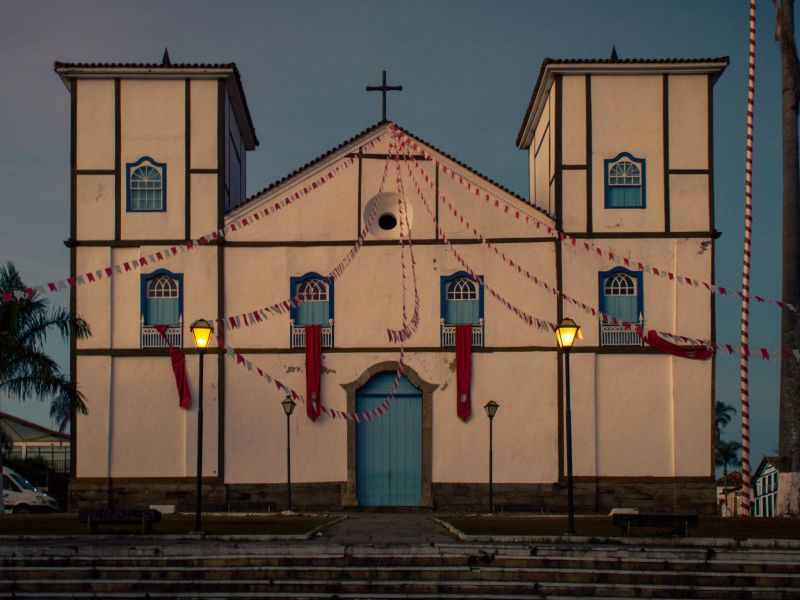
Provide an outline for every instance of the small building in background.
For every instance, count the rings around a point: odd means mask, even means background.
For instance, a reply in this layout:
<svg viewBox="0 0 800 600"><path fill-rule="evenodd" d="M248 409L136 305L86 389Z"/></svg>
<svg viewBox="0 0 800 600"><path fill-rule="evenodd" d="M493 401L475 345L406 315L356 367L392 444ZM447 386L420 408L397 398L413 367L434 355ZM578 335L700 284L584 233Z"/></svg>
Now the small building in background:
<svg viewBox="0 0 800 600"><path fill-rule="evenodd" d="M716 482L718 514L723 517L742 516L748 516L742 505L742 478L740 472L735 471L728 474L727 481L725 477L718 478Z"/></svg>
<svg viewBox="0 0 800 600"><path fill-rule="evenodd" d="M9 458L21 460L40 457L45 460L52 469L59 472L69 472L71 451L69 434L50 429L43 426L0 411L0 424L11 440L12 444L12 452L4 455Z"/></svg>
<svg viewBox="0 0 800 600"><path fill-rule="evenodd" d="M764 456L755 472L753 480L753 495L754 493L752 516L759 517L771 517L776 515L775 511L777 502L780 468L779 457L775 456Z"/></svg>

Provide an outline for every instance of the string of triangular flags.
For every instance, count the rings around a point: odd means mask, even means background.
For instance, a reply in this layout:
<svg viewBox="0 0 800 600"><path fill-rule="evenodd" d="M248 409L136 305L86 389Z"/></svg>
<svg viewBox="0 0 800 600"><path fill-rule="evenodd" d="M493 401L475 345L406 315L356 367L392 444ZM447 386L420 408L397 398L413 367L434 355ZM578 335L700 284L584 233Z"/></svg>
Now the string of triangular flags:
<svg viewBox="0 0 800 600"><path fill-rule="evenodd" d="M32 298L36 295L42 295L54 293L73 287L94 283L114 276L136 271L150 265L157 264L181 253L218 241L231 232L235 232L270 216L309 195L332 180L340 173L352 166L357 160L349 156L339 164L307 183L303 187L288 195L233 221L216 230L179 244L166 247L139 258L108 266L83 274L29 287L24 290L0 294L0 300L4 302L12 301L16 298ZM382 136L378 136L360 148L359 153L369 150L379 142Z"/></svg>
<svg viewBox="0 0 800 600"><path fill-rule="evenodd" d="M344 411L320 405L321 410L332 419L341 419L358 423L369 423L383 416L389 409L393 401L395 393L399 386L403 372L405 352L402 345L399 349L398 365L391 390L383 402L369 411L359 412ZM257 375L269 384L274 384L277 389L297 402L307 404L304 396L289 386L256 365L237 350L225 344L222 337L217 335L217 346L224 351L227 357L235 361L237 365Z"/></svg>
<svg viewBox="0 0 800 600"><path fill-rule="evenodd" d="M416 331L420 321L419 312L420 305L416 273L416 263L413 251L413 247L407 206L405 200L398 154L390 140L389 147L390 154L394 151L394 159L397 174L396 181L398 192L398 208L400 219L399 239L400 247L402 287L402 328L398 330L392 329L387 329L388 338L390 342L403 342L411 338ZM407 291L406 260L405 256L406 236L410 256L413 285L414 303L411 321L407 317Z"/></svg>
<svg viewBox="0 0 800 600"><path fill-rule="evenodd" d="M464 218L464 224L480 239L483 244L492 249L512 268L536 284L599 319L604 323L620 326L626 331L630 331L646 341L646 335L640 324L621 321L566 294L530 273L507 256L499 251ZM761 347L738 347L731 344L714 342L653 329L660 336L680 343L712 348L719 353L738 356L744 353L766 360L779 360L782 356L800 361L800 349L784 349L778 350ZM436 224L437 230L445 244L462 267L508 310L513 313L529 326L546 331L555 331L557 324L533 316L511 303L479 277L450 242L440 225ZM408 165L409 175L430 218L435 222L435 216L420 187L418 181ZM421 167L407 150L403 157L421 171ZM461 219L460 212L457 218Z"/></svg>
<svg viewBox="0 0 800 600"><path fill-rule="evenodd" d="M304 299L303 294L301 293L262 308L215 320L218 332L227 329L236 329L260 324L271 315L283 314L291 311L292 307L297 308ZM325 278L329 283L341 277L363 246L367 235L377 216L378 207L377 203L373 203L356 242ZM378 194L382 193L387 176L389 164L387 160L381 180Z"/></svg>
<svg viewBox="0 0 800 600"><path fill-rule="evenodd" d="M630 268L634 267L646 274L696 288L702 288L722 296L733 296L744 299L744 291L711 283L698 278L684 275L626 256L612 249L605 249L585 240L580 240L561 231L549 223L516 207L485 189L440 161L401 129L393 125L396 137L428 159L434 161L440 171L467 189L475 197L484 199L487 204L499 210L504 214L528 224L532 223L537 230L544 230L547 234L569 242L569 247L582 250L592 255L612 261ZM796 312L800 312L800 306L750 293L749 297L759 303ZM428 175L422 174L426 181L430 179Z"/></svg>

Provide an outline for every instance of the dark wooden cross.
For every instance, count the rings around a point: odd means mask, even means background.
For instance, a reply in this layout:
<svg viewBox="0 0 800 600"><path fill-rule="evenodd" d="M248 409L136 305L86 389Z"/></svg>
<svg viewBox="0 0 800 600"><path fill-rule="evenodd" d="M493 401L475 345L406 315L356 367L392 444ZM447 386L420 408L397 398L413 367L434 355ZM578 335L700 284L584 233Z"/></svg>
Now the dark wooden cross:
<svg viewBox="0 0 800 600"><path fill-rule="evenodd" d="M382 92L382 122L386 122L386 96L388 91L402 91L402 86L387 86L386 70L382 71L382 86L367 86L365 91L378 91Z"/></svg>

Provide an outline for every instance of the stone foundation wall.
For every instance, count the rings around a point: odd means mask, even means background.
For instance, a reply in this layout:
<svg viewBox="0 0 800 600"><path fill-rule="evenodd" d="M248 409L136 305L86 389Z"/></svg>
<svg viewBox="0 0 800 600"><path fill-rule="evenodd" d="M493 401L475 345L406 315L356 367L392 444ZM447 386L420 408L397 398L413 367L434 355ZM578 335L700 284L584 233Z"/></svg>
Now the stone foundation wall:
<svg viewBox="0 0 800 600"><path fill-rule="evenodd" d="M587 479L582 478L575 481L575 509L577 514L606 514L614 507L637 508L642 511L715 514L715 487L712 479L621 478ZM111 481L111 501L114 508L140 508L155 504L172 504L179 511L193 511L195 506L195 483L193 479L121 479ZM246 511L281 511L287 508L286 484L225 484L209 479L202 484L203 511L237 512ZM567 485L563 482L547 484L495 484L493 488L495 511L521 511L543 513L565 513L567 509ZM433 483L433 508L445 511L483 512L489 510L489 489L486 483ZM301 511L342 510L342 482L326 483L301 483L292 485L292 509ZM69 492L69 509L106 507L109 501L109 483L105 480L76 480L71 481Z"/></svg>

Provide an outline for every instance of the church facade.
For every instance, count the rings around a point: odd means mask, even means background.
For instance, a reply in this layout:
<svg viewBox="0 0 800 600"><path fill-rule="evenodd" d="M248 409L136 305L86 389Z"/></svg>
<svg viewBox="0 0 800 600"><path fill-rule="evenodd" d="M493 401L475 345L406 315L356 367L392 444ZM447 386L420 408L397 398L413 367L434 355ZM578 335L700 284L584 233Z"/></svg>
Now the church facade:
<svg viewBox="0 0 800 600"><path fill-rule="evenodd" d="M671 274L700 281L714 280L713 87L728 59L622 60L544 60L516 142L530 156L530 197L520 197L399 125L383 120L247 199L244 156L259 145L236 65L154 64L111 65L55 63L72 101L70 275L99 273L96 281L72 288L71 307L92 326L92 338L72 343L72 375L90 411L73 419L72 506L171 504L189 510L194 504L199 355L188 326L201 317L215 324L215 338L204 357L203 490L208 509L283 509L286 505L287 418L281 404L287 396L298 404L289 421L293 508L393 506L475 510L488 509L489 422L482 407L491 399L500 405L493 422L494 505L549 512L566 510L564 361L551 326L569 316L584 332L571 354L571 401L577 511L602 513L613 507L713 512L715 500L712 453L714 362L675 357L642 342L644 333L654 329L703 340L714 340L714 296L701 286L682 285ZM190 403L180 407L168 345L184 351ZM671 277L654 275L651 264L668 271Z"/></svg>

